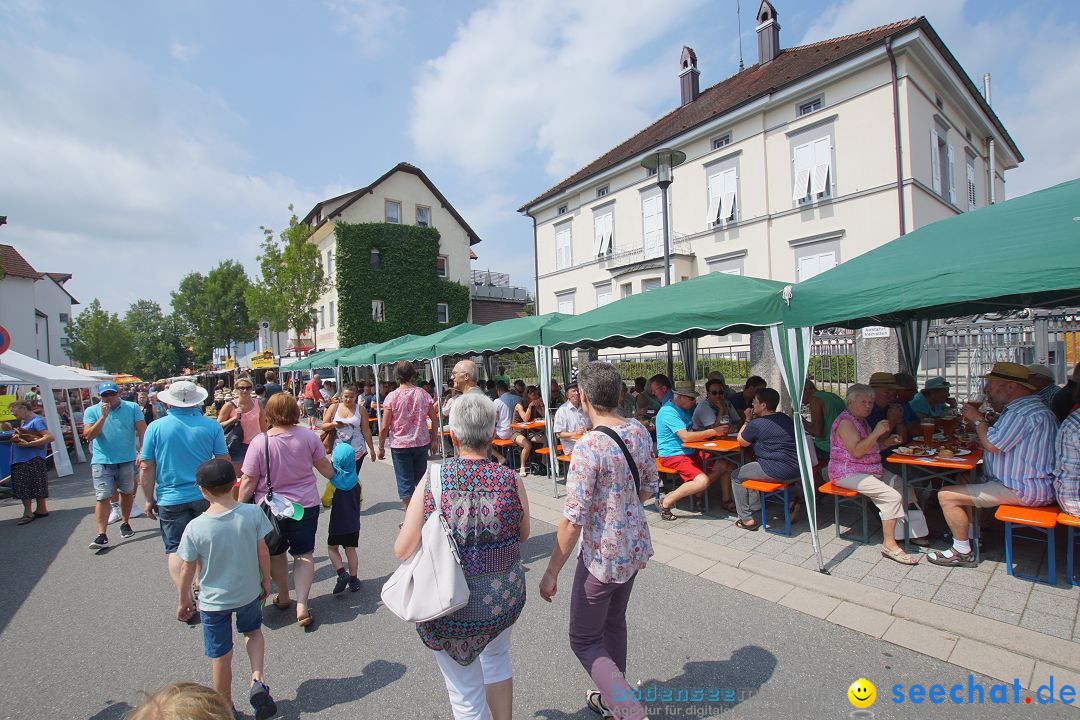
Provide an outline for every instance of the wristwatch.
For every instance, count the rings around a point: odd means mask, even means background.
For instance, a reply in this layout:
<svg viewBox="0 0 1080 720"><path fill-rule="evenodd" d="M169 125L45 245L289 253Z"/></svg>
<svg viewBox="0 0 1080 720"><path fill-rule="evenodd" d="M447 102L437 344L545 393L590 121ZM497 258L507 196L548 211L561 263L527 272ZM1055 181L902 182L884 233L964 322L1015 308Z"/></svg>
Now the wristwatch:
<svg viewBox="0 0 1080 720"><path fill-rule="evenodd" d="M987 424L985 420L975 420L973 424L976 429L981 426Z"/></svg>

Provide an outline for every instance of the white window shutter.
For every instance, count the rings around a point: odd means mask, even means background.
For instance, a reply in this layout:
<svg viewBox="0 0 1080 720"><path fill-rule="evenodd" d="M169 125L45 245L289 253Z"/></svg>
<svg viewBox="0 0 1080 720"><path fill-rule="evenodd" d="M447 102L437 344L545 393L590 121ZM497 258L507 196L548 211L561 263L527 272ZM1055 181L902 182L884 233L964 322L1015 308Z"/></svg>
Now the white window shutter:
<svg viewBox="0 0 1080 720"><path fill-rule="evenodd" d="M557 249L556 259L557 269L564 269L570 267L572 263L572 259L570 243L571 239L571 232L569 228L556 231L556 251Z"/></svg>
<svg viewBox="0 0 1080 720"><path fill-rule="evenodd" d="M610 212L602 216L604 223L602 243L600 249L600 254L603 255L611 252L612 248L613 232L613 213Z"/></svg>
<svg viewBox="0 0 1080 720"><path fill-rule="evenodd" d="M949 183L949 202L956 205L956 177L954 151L953 147L950 144L947 148Z"/></svg>
<svg viewBox="0 0 1080 720"><path fill-rule="evenodd" d="M736 193L736 169L732 168L723 172L721 176L721 196L720 219L726 222L732 219L733 212Z"/></svg>
<svg viewBox="0 0 1080 720"><path fill-rule="evenodd" d="M831 171L831 140L827 137L814 141L814 168L810 191L811 197L826 192Z"/></svg>
<svg viewBox="0 0 1080 720"><path fill-rule="evenodd" d="M939 136L935 129L930 129L931 141L932 186L935 192L942 195L942 181L939 150Z"/></svg>
<svg viewBox="0 0 1080 720"><path fill-rule="evenodd" d="M813 146L810 142L796 147L794 151L794 174L795 178L792 197L793 201L798 202L806 197L813 165Z"/></svg>
<svg viewBox="0 0 1080 720"><path fill-rule="evenodd" d="M662 236L661 195L655 194L642 200L643 228L643 248L648 258L651 251L659 251L662 243Z"/></svg>
<svg viewBox="0 0 1080 720"><path fill-rule="evenodd" d="M707 227L710 227L718 221L721 202L722 180L722 173L716 173L708 176L707 184L708 188L708 196L709 200L707 214Z"/></svg>
<svg viewBox="0 0 1080 720"><path fill-rule="evenodd" d="M605 243L605 234L606 223L604 222L606 215L594 216L594 241L592 255L594 257L598 257L604 253L603 247Z"/></svg>

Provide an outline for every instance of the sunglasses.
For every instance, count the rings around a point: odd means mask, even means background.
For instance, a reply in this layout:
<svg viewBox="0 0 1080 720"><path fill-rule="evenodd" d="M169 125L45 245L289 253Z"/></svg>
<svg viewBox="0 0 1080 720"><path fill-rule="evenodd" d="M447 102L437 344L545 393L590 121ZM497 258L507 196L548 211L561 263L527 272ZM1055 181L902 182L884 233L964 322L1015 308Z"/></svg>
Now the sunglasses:
<svg viewBox="0 0 1080 720"><path fill-rule="evenodd" d="M709 391L708 395L713 396L720 396L724 395L723 391Z"/></svg>
<svg viewBox="0 0 1080 720"><path fill-rule="evenodd" d="M252 390L252 386L236 386L236 389L242 391L248 391Z"/></svg>

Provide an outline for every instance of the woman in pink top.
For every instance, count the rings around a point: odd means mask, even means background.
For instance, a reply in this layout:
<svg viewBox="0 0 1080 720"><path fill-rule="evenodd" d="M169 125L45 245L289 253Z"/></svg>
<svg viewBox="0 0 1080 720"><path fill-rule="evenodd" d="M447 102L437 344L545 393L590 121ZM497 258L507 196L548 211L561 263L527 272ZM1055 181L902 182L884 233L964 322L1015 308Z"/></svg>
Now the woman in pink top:
<svg viewBox="0 0 1080 720"><path fill-rule="evenodd" d="M297 599L297 621L302 626L311 625L312 619L308 610L308 599L314 573L313 553L320 506L320 497L313 468L326 478L334 476L334 470L317 435L308 429L295 427L300 418L300 409L293 395L282 392L271 397L264 410L270 429L251 444L243 464L239 500L244 503L254 495L256 503L262 503L268 491L267 468L274 496L299 505L304 509L300 519L278 518L282 539L269 549L271 557L271 576L279 591L273 604L280 610L289 609L287 550L293 557L293 577Z"/></svg>
<svg viewBox="0 0 1080 720"><path fill-rule="evenodd" d="M895 474L884 469L881 462L879 440L890 433L891 426L887 420L882 420L872 430L865 421L874 406L875 390L868 385L854 384L848 389L846 398L847 408L836 418L831 429L831 449L828 468L829 478L834 485L853 490L870 498L878 508L882 522L883 542L882 555L901 564L916 565L919 557L908 555L897 544L894 533L897 520L905 517L901 494L896 488L902 483ZM886 448L899 444L900 438L893 434L885 443Z"/></svg>
<svg viewBox="0 0 1080 720"><path fill-rule="evenodd" d="M395 376L400 386L388 394L382 404L383 420L380 426L378 456L380 460L384 459L386 440L389 433L391 452L399 497L406 509L417 485L427 472L428 448L434 453L438 445L437 439L428 429L438 427L438 419L431 395L424 390L412 384L415 372L412 364L406 361L395 363Z"/></svg>
<svg viewBox="0 0 1080 720"><path fill-rule="evenodd" d="M241 476L241 469L248 447L261 432L265 432L267 428L260 403L253 396L253 382L249 376L243 375L238 379L234 388L237 394L235 399L224 404L218 414L218 421L225 432L236 423L240 423L243 430L243 440L241 446L230 450L230 458L233 463L237 477Z"/></svg>

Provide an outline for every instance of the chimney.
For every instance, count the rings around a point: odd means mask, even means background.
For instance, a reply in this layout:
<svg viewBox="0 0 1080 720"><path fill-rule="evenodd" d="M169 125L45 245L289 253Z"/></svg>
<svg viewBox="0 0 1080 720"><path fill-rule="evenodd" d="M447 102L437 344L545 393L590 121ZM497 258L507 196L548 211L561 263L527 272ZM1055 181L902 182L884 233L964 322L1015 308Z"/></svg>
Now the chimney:
<svg viewBox="0 0 1080 720"><path fill-rule="evenodd" d="M759 64L763 65L775 59L780 54L778 14L775 9L768 0L762 0L757 15L758 24L757 28L758 42Z"/></svg>
<svg viewBox="0 0 1080 720"><path fill-rule="evenodd" d="M692 48L684 45L680 58L680 67L681 105L685 106L699 97L700 93L699 80L699 73L696 54Z"/></svg>

